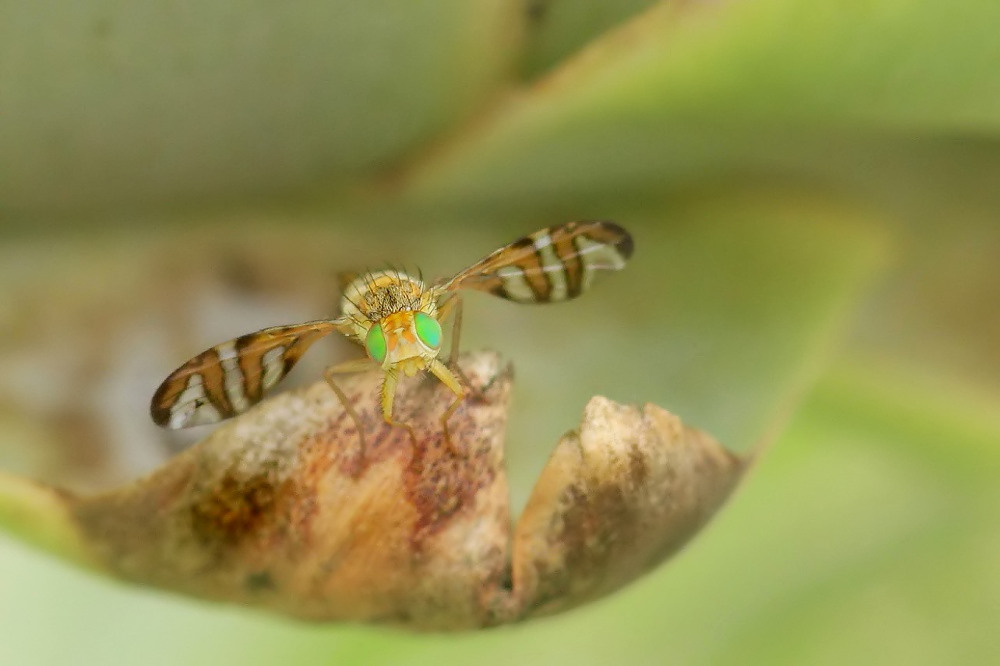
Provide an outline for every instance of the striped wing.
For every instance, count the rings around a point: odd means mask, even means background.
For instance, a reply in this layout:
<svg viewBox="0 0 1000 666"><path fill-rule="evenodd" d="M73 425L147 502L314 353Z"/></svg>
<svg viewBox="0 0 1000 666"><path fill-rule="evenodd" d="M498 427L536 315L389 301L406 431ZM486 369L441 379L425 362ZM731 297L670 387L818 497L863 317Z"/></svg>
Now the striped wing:
<svg viewBox="0 0 1000 666"><path fill-rule="evenodd" d="M486 291L506 299L521 303L545 303L572 299L584 292L591 284L595 273L607 270L621 270L633 252L633 240L627 231L615 223L608 221L574 221L538 231L494 252L445 283L442 288L447 291L465 288Z"/></svg>
<svg viewBox="0 0 1000 666"><path fill-rule="evenodd" d="M269 328L230 340L209 349L188 361L165 379L152 398L150 410L153 421L158 425L173 429L218 422L243 412L261 400L265 392L285 377L309 346L316 340L337 329L336 322L323 320L296 325Z"/></svg>

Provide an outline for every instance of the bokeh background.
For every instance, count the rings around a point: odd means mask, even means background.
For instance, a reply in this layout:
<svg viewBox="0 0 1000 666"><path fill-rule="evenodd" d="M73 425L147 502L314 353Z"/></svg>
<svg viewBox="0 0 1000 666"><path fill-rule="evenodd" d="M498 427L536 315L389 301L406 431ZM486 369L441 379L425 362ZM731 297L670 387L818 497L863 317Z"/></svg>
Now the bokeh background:
<svg viewBox="0 0 1000 666"><path fill-rule="evenodd" d="M463 347L495 346L515 363L517 375L508 450L514 506L521 506L558 435L573 426L589 395L663 405L740 452L766 446L763 458L720 516L674 560L615 596L562 616L482 633L425 636L369 627L312 625L102 581L0 534L0 664L335 664L562 663L709 664L983 664L1000 662L1000 45L1000 3L857 0L835 3L612 0L436 0L136 3L102 0L55 4L0 1L0 468L82 491L118 483L150 469L183 444L145 422L148 397L167 371L211 343L265 326L321 317L335 308L337 272L394 262L444 276L524 233L573 218L612 218L633 230L637 250L630 266L572 304L530 309L473 294L467 301ZM321 356L353 353L335 340Z"/></svg>

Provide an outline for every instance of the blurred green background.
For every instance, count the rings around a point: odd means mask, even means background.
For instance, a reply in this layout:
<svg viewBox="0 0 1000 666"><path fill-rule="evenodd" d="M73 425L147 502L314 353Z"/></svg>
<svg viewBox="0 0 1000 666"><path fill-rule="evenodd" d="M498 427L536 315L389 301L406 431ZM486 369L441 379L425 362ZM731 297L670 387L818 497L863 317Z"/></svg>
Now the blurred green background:
<svg viewBox="0 0 1000 666"><path fill-rule="evenodd" d="M246 248L316 267L330 282L301 288L335 295L335 271L392 261L447 275L523 233L574 218L615 218L637 237L631 266L573 304L534 309L474 296L468 302L463 347L496 346L518 370L508 449L514 506L520 508L558 435L573 425L590 394L663 405L741 452L768 441L766 454L722 514L676 559L612 598L556 618L475 634L423 636L367 627L313 626L102 581L0 536L0 663L291 664L608 663L665 664L1000 663L1000 223L1000 3L857 0L822 6L788 0L701 2L510 0L138 3L92 0L56 6L0 0L0 333L8 348L0 391L0 464L31 475L30 433L49 424L24 418L43 397L24 398L37 364L10 355L58 310L88 322L87 335L115 336L102 308L118 313L125 293L144 306L136 321L154 321L163 294L144 291L147 257ZM167 366L152 365L133 380L139 412ZM193 341L192 353L225 337L281 321L261 321ZM70 399L87 407L94 366ZM90 311L64 310L62 303L83 290ZM59 385L61 365L53 363L46 380Z"/></svg>

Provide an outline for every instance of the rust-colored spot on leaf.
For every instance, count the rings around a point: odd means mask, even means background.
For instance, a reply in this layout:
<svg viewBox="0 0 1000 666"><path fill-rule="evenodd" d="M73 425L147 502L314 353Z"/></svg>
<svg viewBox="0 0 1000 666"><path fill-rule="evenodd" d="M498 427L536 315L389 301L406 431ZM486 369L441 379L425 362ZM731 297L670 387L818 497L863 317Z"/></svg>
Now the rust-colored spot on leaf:
<svg viewBox="0 0 1000 666"><path fill-rule="evenodd" d="M498 472L497 456L492 453L489 443L482 440L482 435L473 430L463 428L458 432L453 432L452 436L463 443L463 451L457 453L450 450L441 434L429 442L420 442L414 447L409 465L404 469L402 479L407 499L417 512L411 539L415 551L422 550L424 540L444 527L456 513L476 510L475 500L481 490L492 485ZM461 410L456 415L461 420Z"/></svg>

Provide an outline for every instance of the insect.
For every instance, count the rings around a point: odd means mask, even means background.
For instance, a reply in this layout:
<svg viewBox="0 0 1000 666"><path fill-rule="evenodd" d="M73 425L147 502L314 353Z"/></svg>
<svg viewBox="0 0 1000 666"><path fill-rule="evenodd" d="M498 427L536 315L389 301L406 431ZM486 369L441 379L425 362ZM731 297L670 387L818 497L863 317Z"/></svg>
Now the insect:
<svg viewBox="0 0 1000 666"><path fill-rule="evenodd" d="M393 419L393 404L398 378L429 370L456 396L441 418L443 433L449 446L448 421L467 393L455 372L441 358L443 321L453 315L451 361L458 347L461 318L461 288L484 291L518 303L547 303L572 299L588 289L597 271L622 269L633 250L632 237L621 227L609 221L576 221L537 231L496 251L452 277L429 284L397 270L381 270L360 275L349 282L343 291L340 317L267 328L226 341L199 354L171 373L158 388L151 401L151 417L156 424L173 429L217 422L241 413L260 401L266 392L284 378L313 342L335 331L361 344L368 356L331 366L325 371L325 378L357 426L363 452L365 443L360 420L333 376L380 367L385 374L380 396L384 422L407 428L415 440L411 426Z"/></svg>

